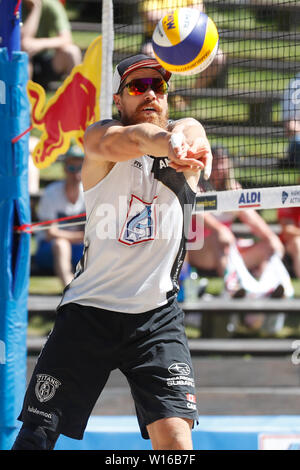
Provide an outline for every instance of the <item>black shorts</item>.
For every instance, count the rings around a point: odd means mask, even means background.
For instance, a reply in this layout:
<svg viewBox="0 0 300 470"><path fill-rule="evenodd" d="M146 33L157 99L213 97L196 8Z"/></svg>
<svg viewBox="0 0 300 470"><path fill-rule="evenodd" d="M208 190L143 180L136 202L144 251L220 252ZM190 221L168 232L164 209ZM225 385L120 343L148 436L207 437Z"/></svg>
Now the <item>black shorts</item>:
<svg viewBox="0 0 300 470"><path fill-rule="evenodd" d="M58 433L77 439L82 439L89 417L98 398L105 385L112 370L119 369L125 374L130 386L136 409L139 424L143 438L149 439L146 426L159 419L169 417L183 417L194 421L198 419L196 404L192 363L185 333L183 319L184 315L177 302L173 302L165 307L149 312L137 314L120 313L71 303L58 308L55 325L39 357L26 393L22 411L18 419L24 422L34 422Z"/></svg>

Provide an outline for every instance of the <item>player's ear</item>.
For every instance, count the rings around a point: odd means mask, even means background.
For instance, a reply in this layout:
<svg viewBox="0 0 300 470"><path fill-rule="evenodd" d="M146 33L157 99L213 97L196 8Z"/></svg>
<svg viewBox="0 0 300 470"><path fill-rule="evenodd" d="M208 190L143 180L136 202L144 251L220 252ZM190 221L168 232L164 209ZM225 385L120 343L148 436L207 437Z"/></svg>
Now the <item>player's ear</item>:
<svg viewBox="0 0 300 470"><path fill-rule="evenodd" d="M121 111L121 99L120 94L114 94L113 97L114 102L119 112Z"/></svg>

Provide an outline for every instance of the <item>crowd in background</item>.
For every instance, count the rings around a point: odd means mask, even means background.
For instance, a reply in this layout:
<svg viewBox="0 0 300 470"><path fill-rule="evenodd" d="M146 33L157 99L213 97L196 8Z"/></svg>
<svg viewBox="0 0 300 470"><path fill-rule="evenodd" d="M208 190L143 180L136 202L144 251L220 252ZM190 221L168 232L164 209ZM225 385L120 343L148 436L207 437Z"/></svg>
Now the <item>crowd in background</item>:
<svg viewBox="0 0 300 470"><path fill-rule="evenodd" d="M210 271L223 278L225 289L232 297L254 296L292 297L293 291L286 266L292 276L300 279L300 207L279 209L277 214L280 233L276 235L256 210L222 213L206 213L203 218L204 232L204 241L202 250L193 250L188 253L186 263L197 269L201 276L201 271ZM73 42L70 23L62 0L23 0L23 24L21 36L23 50L27 52L29 57L29 77L46 87L49 80L61 80L70 73L73 67L81 62L82 56L79 47ZM82 254L83 226L68 230L55 227L37 237L37 249L34 259L35 266L40 271L51 269L60 279L63 287L69 283L72 278L75 266ZM72 147L63 158L65 177L63 181L53 183L45 189L40 201L37 214L40 221L84 212L84 205L80 174L83 155ZM291 167L300 170L300 73L293 78L284 94L282 104L284 128L289 141L286 155L286 159ZM199 193L208 189L220 190L241 188L239 182L235 180L232 162L227 149L217 145L213 149L214 160L209 189L199 180ZM178 6L178 1L155 0L145 0L141 5L140 13L145 29L142 52L152 56L151 36L154 27L167 8ZM223 72L226 65L226 56L221 49L210 67L196 79L195 88L214 86L218 78ZM248 226L252 236L251 241L240 240L233 234L232 223L237 219ZM32 194L39 191L39 174L30 161L30 190ZM182 0L179 6L192 6L204 11L204 4L196 0ZM175 109L185 109L186 101L178 98L175 103ZM270 276L270 265L277 276Z"/></svg>

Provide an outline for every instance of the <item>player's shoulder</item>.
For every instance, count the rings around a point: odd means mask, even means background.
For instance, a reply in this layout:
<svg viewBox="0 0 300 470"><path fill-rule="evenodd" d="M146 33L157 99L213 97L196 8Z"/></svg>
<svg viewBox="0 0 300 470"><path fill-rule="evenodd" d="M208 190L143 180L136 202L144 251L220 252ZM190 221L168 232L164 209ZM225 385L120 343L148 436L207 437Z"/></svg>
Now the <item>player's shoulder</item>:
<svg viewBox="0 0 300 470"><path fill-rule="evenodd" d="M98 138L102 136L109 127L116 126L123 126L121 122L119 120L113 119L105 119L96 122L87 127L86 131L85 132L84 139L85 141L90 138L94 136Z"/></svg>
<svg viewBox="0 0 300 470"><path fill-rule="evenodd" d="M102 126L106 127L112 125L122 125L120 121L115 119L105 119L98 121L98 125L102 127Z"/></svg>

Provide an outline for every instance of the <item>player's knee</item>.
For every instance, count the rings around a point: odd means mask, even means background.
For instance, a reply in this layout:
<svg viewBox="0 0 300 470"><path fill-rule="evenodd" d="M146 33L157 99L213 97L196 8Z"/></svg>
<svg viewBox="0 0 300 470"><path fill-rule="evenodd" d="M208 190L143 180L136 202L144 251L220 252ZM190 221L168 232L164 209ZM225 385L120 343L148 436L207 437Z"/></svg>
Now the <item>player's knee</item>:
<svg viewBox="0 0 300 470"><path fill-rule="evenodd" d="M23 425L15 441L11 450L53 450L57 439L59 435L44 428L40 426L33 424L23 424Z"/></svg>
<svg viewBox="0 0 300 470"><path fill-rule="evenodd" d="M156 445L158 450L191 450L192 446L190 436L186 434L186 432L177 431L172 433L171 433L167 436L163 436L158 440Z"/></svg>
<svg viewBox="0 0 300 470"><path fill-rule="evenodd" d="M191 431L193 424L193 420L178 418L167 418L158 421L147 427L152 443L153 450L191 450L193 446L192 445Z"/></svg>

